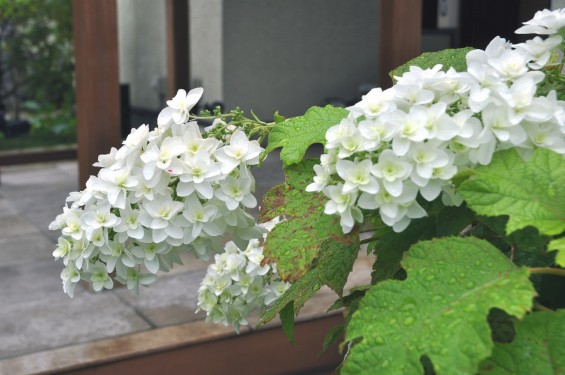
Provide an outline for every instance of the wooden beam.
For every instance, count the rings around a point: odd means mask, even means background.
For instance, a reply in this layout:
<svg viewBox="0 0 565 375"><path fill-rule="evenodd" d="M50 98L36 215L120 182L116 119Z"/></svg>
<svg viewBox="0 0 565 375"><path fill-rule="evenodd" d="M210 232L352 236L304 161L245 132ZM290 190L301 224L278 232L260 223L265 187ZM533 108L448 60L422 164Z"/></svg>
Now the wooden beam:
<svg viewBox="0 0 565 375"><path fill-rule="evenodd" d="M188 0L166 0L167 50L167 83L168 99L174 97L178 89L184 89L188 91L190 82L189 81L189 24L188 15L189 9Z"/></svg>
<svg viewBox="0 0 565 375"><path fill-rule="evenodd" d="M164 374L304 374L332 374L343 359L335 344L325 353L320 354L324 338L329 330L339 324L343 324L343 318L339 313L322 318L300 322L295 325L295 344L289 343L280 326L234 336L177 347L167 348L151 353L142 353L126 358L73 369L69 371L59 370L57 374L68 375L134 374L139 375Z"/></svg>
<svg viewBox="0 0 565 375"><path fill-rule="evenodd" d="M389 75L390 71L420 54L421 38L421 34L422 0L381 0L380 15L380 42L379 55L378 82L379 86L386 88L392 86L392 81Z"/></svg>
<svg viewBox="0 0 565 375"><path fill-rule="evenodd" d="M108 153L112 147L120 144L120 103L119 80L117 21L117 7L116 0L73 0L73 29L75 56L77 121L77 136L79 171L79 186L83 189L89 176L97 173L97 168L92 167L93 163L97 161L98 155Z"/></svg>

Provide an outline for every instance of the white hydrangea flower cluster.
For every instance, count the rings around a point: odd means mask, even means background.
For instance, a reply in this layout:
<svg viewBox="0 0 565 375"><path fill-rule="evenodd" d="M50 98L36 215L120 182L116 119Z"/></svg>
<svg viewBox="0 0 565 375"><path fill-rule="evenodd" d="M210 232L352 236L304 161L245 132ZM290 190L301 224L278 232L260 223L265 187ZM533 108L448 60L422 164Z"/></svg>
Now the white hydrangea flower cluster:
<svg viewBox="0 0 565 375"><path fill-rule="evenodd" d="M209 266L199 289L198 304L199 309L207 312L207 321L234 326L238 333L241 325L248 325L247 317L253 310L261 310L272 304L290 287L290 283L281 280L277 272L276 264L264 264L263 241L252 239L242 251L233 241L228 242L223 253L215 255L215 262ZM279 222L277 218L267 223L258 226L270 231ZM267 236L265 232L263 239Z"/></svg>
<svg viewBox="0 0 565 375"><path fill-rule="evenodd" d="M100 156L96 165L102 167L97 176L91 176L84 191L71 193L67 200L71 204L50 224L49 229L63 231L53 257L63 260L65 267L61 274L65 292L72 296L76 284L81 278L91 282L95 291L112 288L114 279L137 291L138 287L153 282L158 271L167 271L176 263L181 264L180 252L192 251L201 258L209 258L210 250L221 250L223 236L228 232L239 244L262 234L247 209L256 207L257 201L253 193L256 184L248 166L258 164L260 154L263 150L257 141L248 139L245 133L234 128L225 141L203 137L196 122L189 122L189 112L201 97L203 90L199 88L189 91L179 90L176 96L167 102L168 107L162 110L157 119L158 125L153 131L146 124L132 131L120 149L113 148L109 154Z"/></svg>
<svg viewBox="0 0 565 375"><path fill-rule="evenodd" d="M426 212L417 201L419 196L428 201L435 200L441 193L444 204L459 205L463 200L455 193L451 180L458 172L478 164L489 165L494 151L515 148L525 156L538 147L546 148L565 155L565 102L558 100L554 91L545 96L537 96L536 92L545 75L540 69L550 65L560 68L563 54L559 49L563 39L559 34L565 24L565 10L538 12L519 32L549 35L544 39L539 37L514 45L499 37L492 40L485 50L473 50L466 55L467 71L459 73L452 68L441 72L441 64L429 69L414 67L400 77L392 88L386 90L374 89L362 98L360 102L349 108L350 115L326 132L326 153L321 156L321 164L314 167L316 176L306 191L322 191L329 199L325 207L325 214L340 214L343 232L350 232L355 224L363 221L362 209L378 210L383 222L398 232L404 230L412 220L425 216Z"/></svg>

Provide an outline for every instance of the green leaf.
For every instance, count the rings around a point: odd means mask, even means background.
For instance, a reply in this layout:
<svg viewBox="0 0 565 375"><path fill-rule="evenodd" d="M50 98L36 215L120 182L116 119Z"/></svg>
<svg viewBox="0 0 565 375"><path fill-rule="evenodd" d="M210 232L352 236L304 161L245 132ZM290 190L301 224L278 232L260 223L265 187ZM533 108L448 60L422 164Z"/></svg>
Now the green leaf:
<svg viewBox="0 0 565 375"><path fill-rule="evenodd" d="M555 259L556 264L560 266L561 267L565 267L565 237L555 239L550 242L548 246L548 250L557 250L558 252Z"/></svg>
<svg viewBox="0 0 565 375"><path fill-rule="evenodd" d="M267 192L263 198L259 217L259 221L267 221L283 214L286 220L278 224L268 235L264 247L264 254L268 262L276 262L280 277L286 280L294 281L299 278L308 270L327 238L343 239L348 237L343 234L339 221L339 217L323 214L324 206L327 199L323 194L306 192L305 187L311 182L314 175L313 166L318 160L312 159L284 168L286 183L277 186ZM349 237L355 237L356 233L351 233Z"/></svg>
<svg viewBox="0 0 565 375"><path fill-rule="evenodd" d="M490 165L477 168L475 175L461 185L458 190L465 199L469 207L481 215L491 216L508 215L509 219L506 228L507 235L529 225L537 227L541 234L550 235L555 235L565 231L565 163L565 158L555 152L544 149L536 150L532 159L526 162L512 149L495 154Z"/></svg>
<svg viewBox="0 0 565 375"><path fill-rule="evenodd" d="M359 241L352 236L349 243L341 242L334 240L326 240L323 245L314 266L291 286L276 302L263 313L260 319L260 325L265 324L272 320L281 310L285 309L288 303L292 306L294 313L298 313L306 301L311 297L315 295L322 285L327 285L341 296L346 281L354 262L357 257L359 248Z"/></svg>
<svg viewBox="0 0 565 375"><path fill-rule="evenodd" d="M464 48L452 49L446 49L441 51L424 53L393 70L390 74L391 78L402 76L404 73L409 71L410 66L416 66L423 69L432 68L438 64L442 64L443 66L442 70L446 71L452 66L457 72L462 72L467 70L466 58L466 54L474 48L468 47Z"/></svg>
<svg viewBox="0 0 565 375"><path fill-rule="evenodd" d="M326 336L323 343L321 353L326 353L329 348L342 338L345 332L345 325L346 324L342 323L330 328L330 329L326 335Z"/></svg>
<svg viewBox="0 0 565 375"><path fill-rule="evenodd" d="M283 147L280 156L285 165L289 165L299 163L304 157L306 151L311 145L316 143L325 144L326 141L325 136L326 132L331 126L336 125L349 113L346 109L335 107L329 105L325 107L312 107L302 116L291 118L281 122L277 122L269 134L267 147L264 153L271 153L275 148Z"/></svg>
<svg viewBox="0 0 565 375"><path fill-rule="evenodd" d="M487 319L490 309L498 308L520 318L530 309L535 292L528 278L528 269L515 267L500 251L485 241L470 237L454 237L421 242L413 246L407 253L402 263L408 275L405 281L388 280L373 286L367 293L347 328L346 340L354 343L344 364L343 374L375 373L382 374L414 374L423 372L420 358L425 355L431 360L436 374L476 373L480 362L490 354L493 346Z"/></svg>
<svg viewBox="0 0 565 375"><path fill-rule="evenodd" d="M535 374L560 374L565 373L565 328L565 309L555 312L536 312L529 315L521 322L515 322L516 335L512 343L497 343L490 358L481 363L479 374L502 374L530 375Z"/></svg>
<svg viewBox="0 0 565 375"><path fill-rule="evenodd" d="M383 224L382 222L377 225L377 229L375 233L376 241L371 243L370 249L374 249L377 259L373 266L372 283L393 278L400 269L400 262L405 251L418 241L427 240L437 236L445 236L458 234L460 232L473 221L474 216L470 210L463 206L457 207L447 207L437 201L426 207L429 216L424 218L413 220L407 228L400 233L394 232L391 227Z"/></svg>
<svg viewBox="0 0 565 375"><path fill-rule="evenodd" d="M281 309L280 314L280 318L283 331L288 338L289 342L294 343L294 312L292 303L288 303L286 306Z"/></svg>

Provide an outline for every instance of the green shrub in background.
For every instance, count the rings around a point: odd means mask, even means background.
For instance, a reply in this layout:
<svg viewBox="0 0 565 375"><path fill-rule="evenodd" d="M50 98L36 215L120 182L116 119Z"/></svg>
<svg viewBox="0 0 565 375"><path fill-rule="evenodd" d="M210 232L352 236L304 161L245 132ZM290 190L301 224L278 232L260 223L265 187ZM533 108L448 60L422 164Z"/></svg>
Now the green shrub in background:
<svg viewBox="0 0 565 375"><path fill-rule="evenodd" d="M72 38L71 0L46 0L42 1L24 0L0 0L0 111L3 111L8 119L16 119L24 118L32 123L31 137L45 139L49 144L54 142L50 138L54 138L56 143L72 143L76 137L74 107L74 62ZM15 142L23 147L28 143L34 145L38 142ZM10 148L10 144L4 143L1 148Z"/></svg>

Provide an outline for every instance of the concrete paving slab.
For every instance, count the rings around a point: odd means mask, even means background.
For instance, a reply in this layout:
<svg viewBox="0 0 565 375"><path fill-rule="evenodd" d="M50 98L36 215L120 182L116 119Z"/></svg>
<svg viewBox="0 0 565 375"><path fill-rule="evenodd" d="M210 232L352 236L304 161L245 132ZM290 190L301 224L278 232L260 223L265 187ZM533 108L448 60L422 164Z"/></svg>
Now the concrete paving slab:
<svg viewBox="0 0 565 375"><path fill-rule="evenodd" d="M126 289L115 290L114 292L135 309L158 327L205 319L205 314L201 312L196 314L198 290L201 281L206 273L205 269L201 270L179 273L172 275L162 277L148 288L141 288L138 296Z"/></svg>
<svg viewBox="0 0 565 375"><path fill-rule="evenodd" d="M61 262L57 262L53 259L49 260L33 260L11 265L4 265L0 267L0 300L0 304L2 311L5 306L22 303L28 300L49 302L52 298L56 298L60 296L66 296L63 291L60 276L61 271L64 266ZM79 290L76 294L80 294Z"/></svg>
<svg viewBox="0 0 565 375"><path fill-rule="evenodd" d="M55 162L51 163L30 164L23 166L15 166L11 167L7 166L2 168L2 185L9 186L23 186L53 184L60 182L62 174L68 175L65 170L58 167L58 163Z"/></svg>
<svg viewBox="0 0 565 375"><path fill-rule="evenodd" d="M0 359L75 344L142 331L151 327L129 307L124 304L114 295L110 292L96 295L91 293L78 293L73 300L62 294L54 295L49 299L41 298L36 300L30 299L16 303L4 304L0 310Z"/></svg>
<svg viewBox="0 0 565 375"><path fill-rule="evenodd" d="M5 237L37 233L36 227L29 223L26 219L21 216L17 215L8 215L0 217L0 237Z"/></svg>
<svg viewBox="0 0 565 375"><path fill-rule="evenodd" d="M23 235L0 237L0 265L9 265L25 261L34 260L40 260L53 259L52 252L55 248L55 241L41 234L27 234Z"/></svg>

